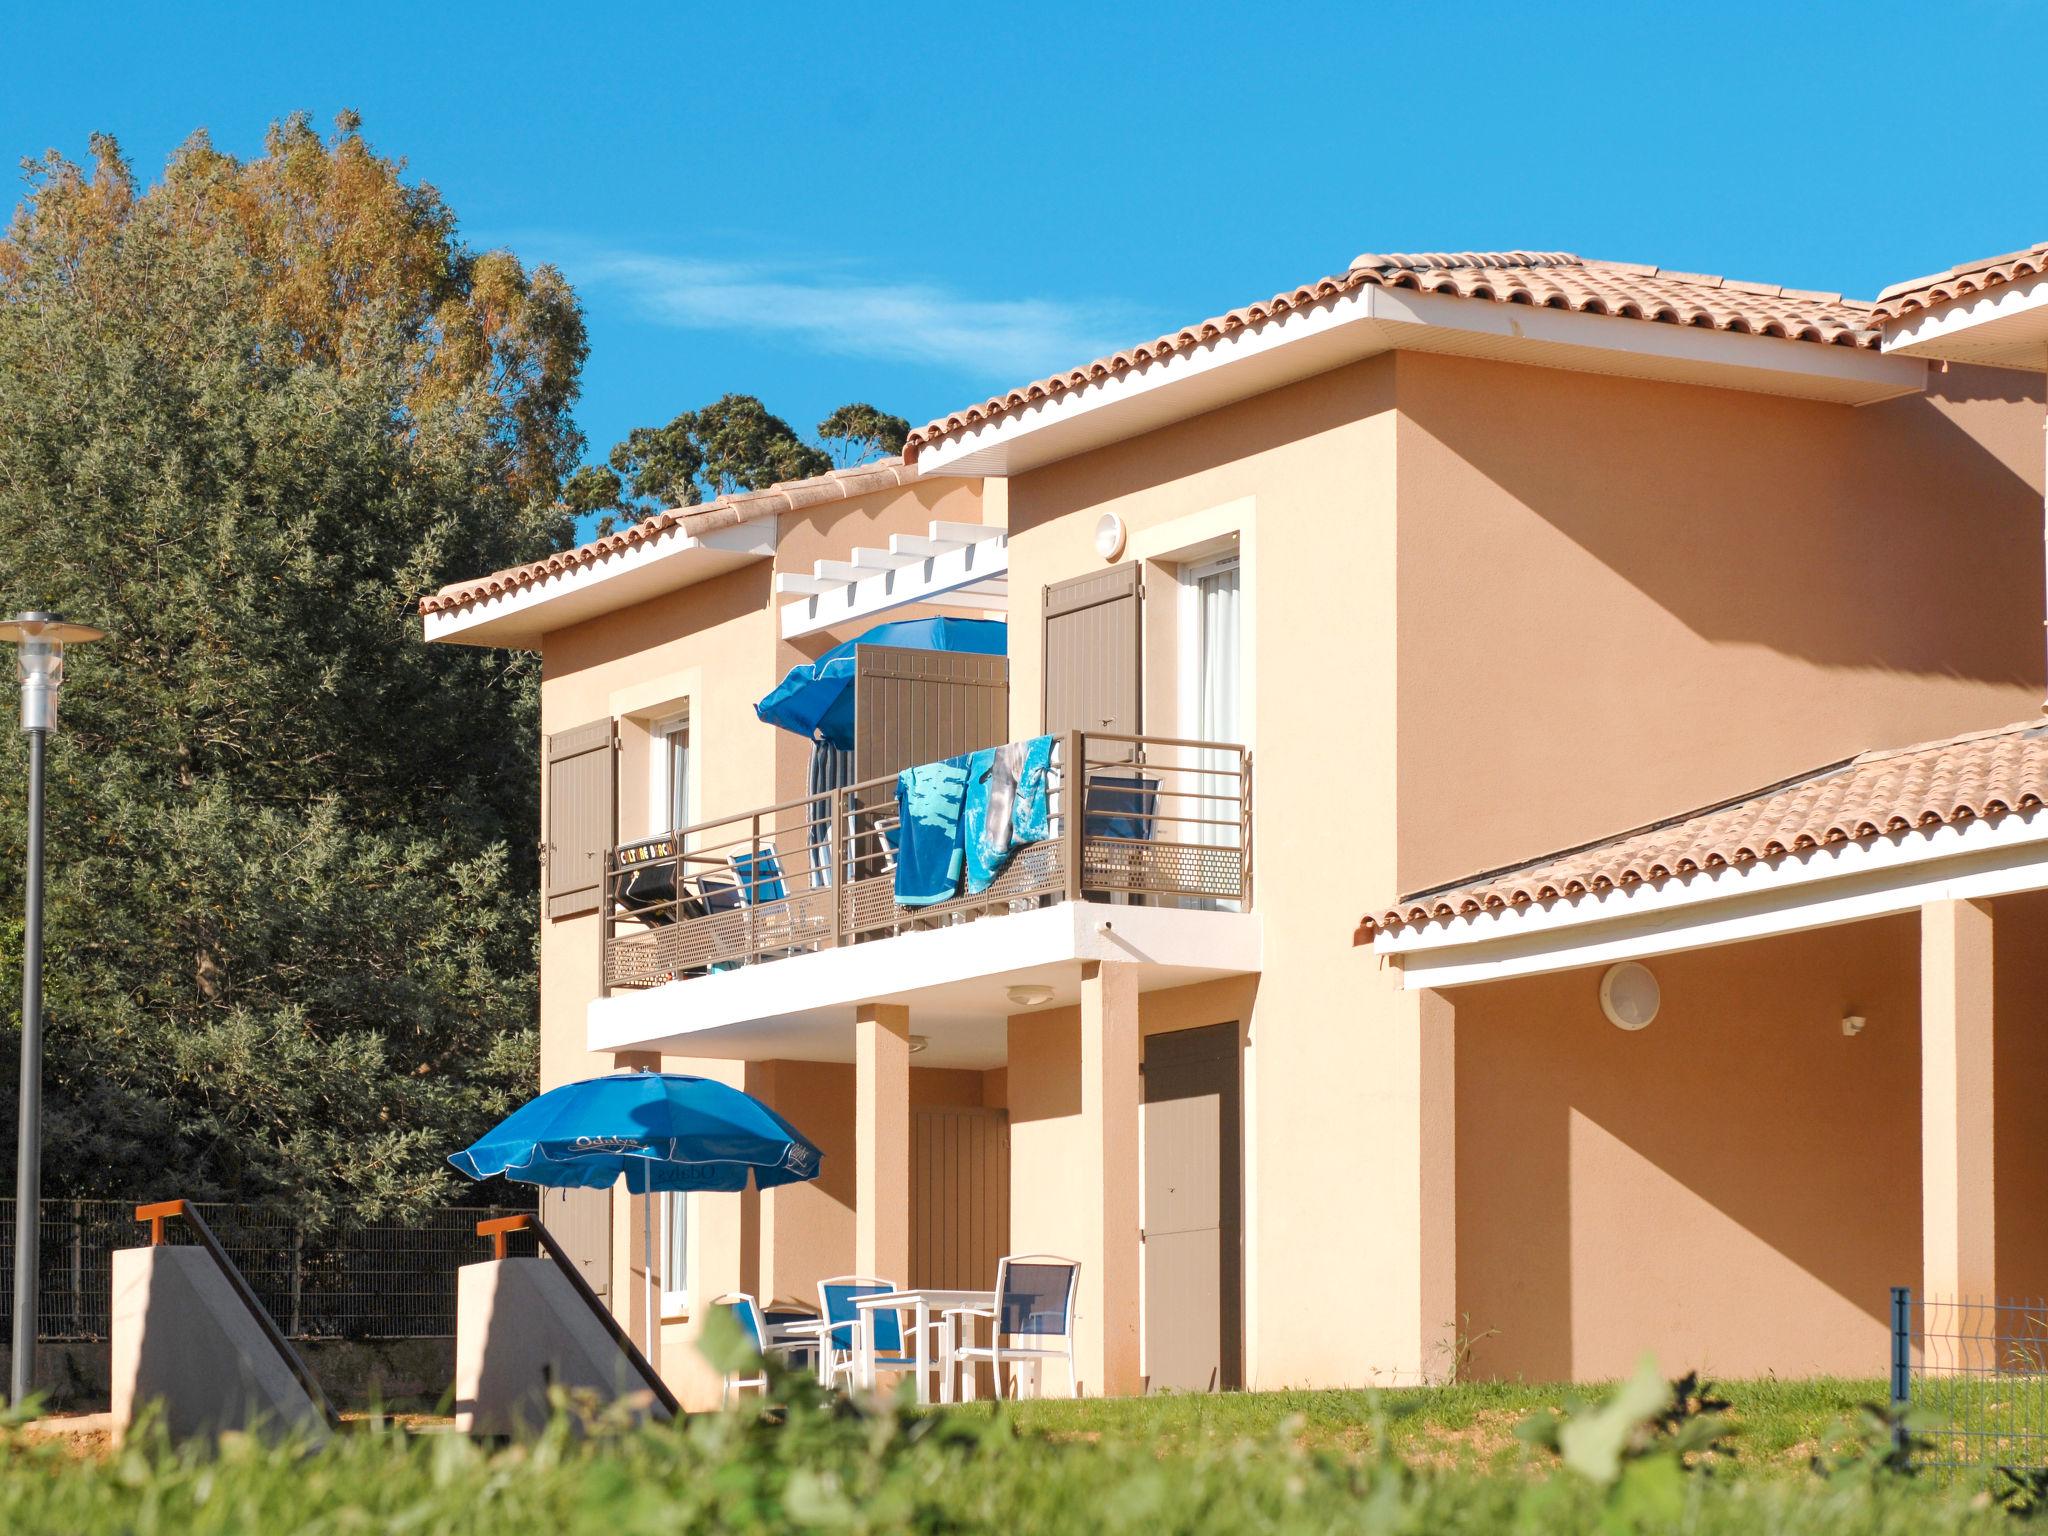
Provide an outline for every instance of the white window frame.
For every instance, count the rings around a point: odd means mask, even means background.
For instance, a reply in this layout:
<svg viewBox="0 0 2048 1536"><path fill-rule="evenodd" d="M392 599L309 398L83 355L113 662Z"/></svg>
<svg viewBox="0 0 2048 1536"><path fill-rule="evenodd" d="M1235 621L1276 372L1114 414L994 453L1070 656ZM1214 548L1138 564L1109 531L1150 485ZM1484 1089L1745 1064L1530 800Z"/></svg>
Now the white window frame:
<svg viewBox="0 0 2048 1536"><path fill-rule="evenodd" d="M693 824L696 793L696 759L689 711L685 709L656 719L649 725L649 807L647 836L655 836ZM678 735L683 757L683 804L679 820L672 819L671 798Z"/></svg>
<svg viewBox="0 0 2048 1536"><path fill-rule="evenodd" d="M692 1227L690 1197L686 1192L666 1192L661 1197L659 1207L659 1248L661 1280L661 1312L664 1318L687 1314L689 1302L688 1268Z"/></svg>

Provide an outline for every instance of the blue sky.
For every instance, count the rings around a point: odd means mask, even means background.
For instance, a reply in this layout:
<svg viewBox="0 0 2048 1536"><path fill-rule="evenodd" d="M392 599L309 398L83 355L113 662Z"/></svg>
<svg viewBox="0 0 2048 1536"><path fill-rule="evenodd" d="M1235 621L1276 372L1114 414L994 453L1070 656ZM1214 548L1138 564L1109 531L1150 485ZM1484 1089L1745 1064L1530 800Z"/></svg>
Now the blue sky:
<svg viewBox="0 0 2048 1536"><path fill-rule="evenodd" d="M596 458L627 431L733 390L756 393L803 430L840 402L863 397L918 422L976 397L1342 267L1360 250L1554 249L1870 296L1890 281L2048 237L2031 164L2048 8L2007 0L1971 7L1562 5L1314 7L1145 6L889 7L403 5L75 8L1 0L0 153L84 155L89 131L111 130L146 174L202 124L228 150L255 152L272 117L357 108L374 143L443 191L470 242L560 264L585 300L593 343L579 415Z"/></svg>

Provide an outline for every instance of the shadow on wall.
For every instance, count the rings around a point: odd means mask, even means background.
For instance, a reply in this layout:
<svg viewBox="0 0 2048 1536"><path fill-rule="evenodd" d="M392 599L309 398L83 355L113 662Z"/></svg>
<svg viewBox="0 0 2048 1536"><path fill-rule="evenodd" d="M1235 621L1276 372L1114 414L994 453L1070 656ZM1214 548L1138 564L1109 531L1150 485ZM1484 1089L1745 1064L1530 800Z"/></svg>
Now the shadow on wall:
<svg viewBox="0 0 2048 1536"><path fill-rule="evenodd" d="M1456 991L1458 1310L1476 1331L1500 1330L1477 1347L1478 1374L1544 1380L1624 1376L1647 1347L1669 1368L1697 1367L1721 1373L1879 1373L1885 1360L1887 1289L1919 1271L1918 923L1907 916L1649 961L1663 988L1662 1010L1648 1029L1627 1034L1606 1022L1597 1004L1598 970L1582 970ZM1839 1020L1853 1010L1869 1019L1864 1034L1845 1038Z"/></svg>
<svg viewBox="0 0 2048 1536"><path fill-rule="evenodd" d="M1403 357L1399 397L1405 423L1580 547L1694 633L1712 642L1758 645L1820 665L1950 677L2036 689L2041 686L2041 378L2011 370L1959 368L1930 375L1930 393L1858 408L1720 390L1677 387L1452 359ZM1401 473L1408 489L1412 438L1403 437ZM1482 532L1489 514L1478 511L1466 534ZM1456 475L1439 457L1435 474Z"/></svg>

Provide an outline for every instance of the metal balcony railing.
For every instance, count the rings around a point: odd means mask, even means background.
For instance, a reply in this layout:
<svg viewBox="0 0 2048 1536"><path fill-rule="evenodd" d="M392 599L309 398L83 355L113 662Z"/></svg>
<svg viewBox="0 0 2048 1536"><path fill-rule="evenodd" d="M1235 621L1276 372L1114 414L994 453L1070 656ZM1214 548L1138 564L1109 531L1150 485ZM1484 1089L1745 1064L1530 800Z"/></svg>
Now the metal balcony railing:
<svg viewBox="0 0 2048 1536"><path fill-rule="evenodd" d="M1081 899L1247 911L1252 899L1250 755L1241 745L1155 737L1073 732L1056 738L1049 791L1050 837L1019 847L987 890L912 909L897 905L895 889L896 774L694 825L606 851L601 927L603 989L638 988L839 946Z"/></svg>

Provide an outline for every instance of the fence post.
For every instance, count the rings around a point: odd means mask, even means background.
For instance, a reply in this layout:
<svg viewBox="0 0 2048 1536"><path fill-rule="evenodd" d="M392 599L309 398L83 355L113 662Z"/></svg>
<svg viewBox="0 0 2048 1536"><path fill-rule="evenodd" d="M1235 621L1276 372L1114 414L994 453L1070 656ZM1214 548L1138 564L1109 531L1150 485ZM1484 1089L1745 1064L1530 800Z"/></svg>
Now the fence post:
<svg viewBox="0 0 2048 1536"><path fill-rule="evenodd" d="M291 1252L291 1268L288 1337L295 1338L302 1336L302 1305L303 1227L294 1222Z"/></svg>
<svg viewBox="0 0 2048 1536"><path fill-rule="evenodd" d="M1891 1337L1890 1403L1895 1419L1893 1434L1895 1448L1904 1451L1908 1440L1902 1417L1910 1404L1912 1291L1910 1287L1892 1287L1890 1293Z"/></svg>

